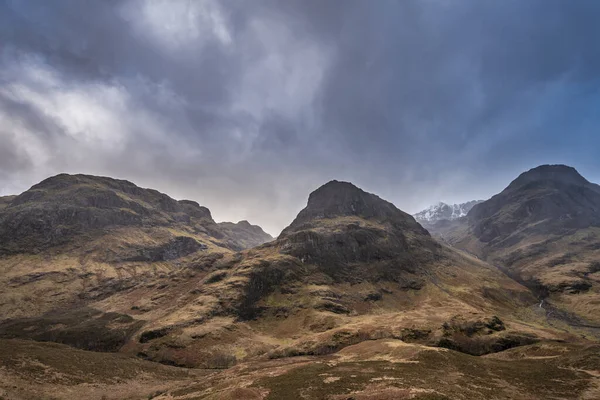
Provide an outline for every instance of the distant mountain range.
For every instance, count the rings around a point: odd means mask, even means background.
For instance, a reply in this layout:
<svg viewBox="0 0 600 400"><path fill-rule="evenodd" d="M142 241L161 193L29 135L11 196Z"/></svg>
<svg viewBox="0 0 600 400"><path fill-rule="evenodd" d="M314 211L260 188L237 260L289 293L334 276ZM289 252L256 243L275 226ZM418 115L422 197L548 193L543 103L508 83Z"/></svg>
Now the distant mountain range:
<svg viewBox="0 0 600 400"><path fill-rule="evenodd" d="M477 204L481 203L483 200L475 200L464 203L458 204L447 204L443 202L440 202L424 210L413 215L417 221L421 223L432 224L442 220L447 220L452 221L467 215L470 210Z"/></svg>

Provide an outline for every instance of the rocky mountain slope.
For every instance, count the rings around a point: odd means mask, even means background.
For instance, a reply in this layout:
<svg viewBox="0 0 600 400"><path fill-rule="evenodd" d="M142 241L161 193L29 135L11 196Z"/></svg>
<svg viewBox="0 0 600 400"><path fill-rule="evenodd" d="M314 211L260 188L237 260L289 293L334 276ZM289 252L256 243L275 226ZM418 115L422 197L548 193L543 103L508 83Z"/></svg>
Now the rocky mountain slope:
<svg viewBox="0 0 600 400"><path fill-rule="evenodd" d="M473 206L482 202L482 200L475 200L464 203L458 204L452 204L450 205L443 202L440 202L418 213L414 214L415 219L420 223L424 225L434 224L440 221L446 221L444 220L452 221L466 216Z"/></svg>
<svg viewBox="0 0 600 400"><path fill-rule="evenodd" d="M572 167L561 165L544 165L523 173L501 192L490 199L473 207L465 221L450 228L446 227L437 232L449 242L499 266L512 276L537 291L542 298L546 297L567 313L574 313L573 319L577 324L578 316L588 322L578 321L582 325L600 325L600 318L595 305L600 301L600 268L598 264L600 257L600 186L589 182Z"/></svg>

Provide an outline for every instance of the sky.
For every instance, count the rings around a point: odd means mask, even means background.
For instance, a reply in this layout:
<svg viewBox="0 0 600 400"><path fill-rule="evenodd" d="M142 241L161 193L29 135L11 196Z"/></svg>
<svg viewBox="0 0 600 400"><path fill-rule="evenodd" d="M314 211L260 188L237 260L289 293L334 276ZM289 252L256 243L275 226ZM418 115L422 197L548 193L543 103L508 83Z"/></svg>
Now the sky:
<svg viewBox="0 0 600 400"><path fill-rule="evenodd" d="M20 193L46 177L64 172L111 176L163 191L177 199L192 199L209 208L217 221L246 219L276 236L305 205L310 192L331 179L345 180L395 203L403 211L414 213L438 201L457 202L487 198L500 191L521 172L541 164L571 164L590 180L600 183L600 0L376 0L251 0L103 0L0 0L0 195Z"/></svg>

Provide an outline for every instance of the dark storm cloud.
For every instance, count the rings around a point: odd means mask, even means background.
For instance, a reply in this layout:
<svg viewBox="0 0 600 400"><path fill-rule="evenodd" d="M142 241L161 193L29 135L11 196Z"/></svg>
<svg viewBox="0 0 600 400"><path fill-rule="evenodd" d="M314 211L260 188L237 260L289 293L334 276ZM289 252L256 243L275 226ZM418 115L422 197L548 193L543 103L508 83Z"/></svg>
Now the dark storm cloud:
<svg viewBox="0 0 600 400"><path fill-rule="evenodd" d="M0 168L0 194L21 190L48 175L64 171L101 174L124 178L182 197L190 197L209 206L217 219L251 219L276 234L305 203L308 192L331 178L350 180L412 212L437 200L461 201L492 195L521 170L543 162L572 163L590 174L599 163L592 150L600 144L596 134L600 121L595 111L600 103L600 47L595 43L600 35L600 3L591 0L497 1L232 1L0 1Z"/></svg>

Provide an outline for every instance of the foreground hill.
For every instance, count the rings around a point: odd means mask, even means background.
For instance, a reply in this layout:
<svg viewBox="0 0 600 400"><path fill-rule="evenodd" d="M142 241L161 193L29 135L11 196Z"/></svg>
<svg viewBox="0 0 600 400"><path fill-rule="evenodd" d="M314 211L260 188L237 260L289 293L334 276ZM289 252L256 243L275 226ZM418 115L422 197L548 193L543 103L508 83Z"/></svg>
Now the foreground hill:
<svg viewBox="0 0 600 400"><path fill-rule="evenodd" d="M165 366L118 354L90 352L50 343L0 339L0 397L13 400L81 400L148 400L186 399L227 400L295 400L300 398L311 400L337 400L358 399L362 400L399 399L434 400L465 399L477 400L500 399L527 400L550 399L596 399L600 397L598 346L549 343L530 345L483 357L472 356L447 349L434 348L392 339L372 340L349 346L336 354L325 356L310 356L246 362L225 370L189 369Z"/></svg>
<svg viewBox="0 0 600 400"><path fill-rule="evenodd" d="M560 307L564 312L577 314L572 318L574 324L585 325L600 325L600 315L597 311L600 297L600 186L589 182L573 168L562 165L544 165L523 173L501 192L490 199L473 207L467 217L450 226L438 226L438 233L447 241L499 266L509 274L533 289L543 298Z"/></svg>

